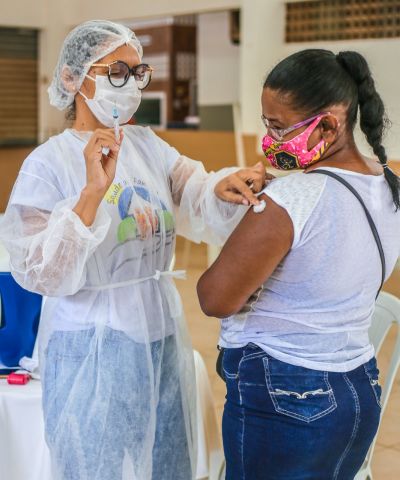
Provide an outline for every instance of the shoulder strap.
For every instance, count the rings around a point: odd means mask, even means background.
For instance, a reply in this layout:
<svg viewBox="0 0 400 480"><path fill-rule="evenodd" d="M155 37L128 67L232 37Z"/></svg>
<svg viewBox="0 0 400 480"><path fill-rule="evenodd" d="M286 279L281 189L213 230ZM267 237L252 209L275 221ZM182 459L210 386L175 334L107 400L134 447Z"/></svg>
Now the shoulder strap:
<svg viewBox="0 0 400 480"><path fill-rule="evenodd" d="M386 266L385 257L381 241L375 224L364 202L361 197L351 184L350 184L340 176L330 171L321 169L319 169L310 171L308 174L317 173L326 175L337 180L343 185L357 198L361 205L365 213L373 235L378 249L382 266L382 277L381 282L376 298L377 298L383 286L385 280L386 272Z"/></svg>

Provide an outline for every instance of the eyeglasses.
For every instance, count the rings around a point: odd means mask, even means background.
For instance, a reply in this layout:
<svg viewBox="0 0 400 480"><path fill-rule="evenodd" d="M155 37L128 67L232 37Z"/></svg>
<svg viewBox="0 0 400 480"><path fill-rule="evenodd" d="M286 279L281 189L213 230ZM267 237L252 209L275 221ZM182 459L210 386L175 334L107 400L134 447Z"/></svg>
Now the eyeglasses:
<svg viewBox="0 0 400 480"><path fill-rule="evenodd" d="M305 125L309 124L318 117L325 113L320 113L313 116L303 121L299 122L294 125L287 128L282 129L271 127L268 119L262 114L261 118L265 126L272 137L277 140L281 141L285 135Z"/></svg>
<svg viewBox="0 0 400 480"><path fill-rule="evenodd" d="M128 81L132 74L138 85L139 90L143 90L150 84L153 68L147 64L140 64L134 67L130 68L129 65L122 61L118 60L109 64L92 64L92 67L101 67L108 68L108 73L107 75L111 85L118 88L123 87Z"/></svg>

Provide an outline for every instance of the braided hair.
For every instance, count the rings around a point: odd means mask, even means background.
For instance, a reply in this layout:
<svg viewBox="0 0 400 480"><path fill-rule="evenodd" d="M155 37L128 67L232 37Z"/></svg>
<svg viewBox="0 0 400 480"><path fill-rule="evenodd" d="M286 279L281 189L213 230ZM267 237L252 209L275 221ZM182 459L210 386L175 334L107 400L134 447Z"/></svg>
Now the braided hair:
<svg viewBox="0 0 400 480"><path fill-rule="evenodd" d="M362 55L353 51L344 51L336 55L330 51L322 49L307 49L293 54L281 61L268 75L263 86L279 91L284 94L290 94L292 102L299 109L310 115L317 114L335 104L343 104L347 106L347 125L352 131L356 125L358 109L360 113L360 127L373 151L384 169L384 174L391 191L396 210L400 208L400 178L388 167L386 152L382 142L385 130L389 123L385 111L384 104L376 89L368 64Z"/></svg>

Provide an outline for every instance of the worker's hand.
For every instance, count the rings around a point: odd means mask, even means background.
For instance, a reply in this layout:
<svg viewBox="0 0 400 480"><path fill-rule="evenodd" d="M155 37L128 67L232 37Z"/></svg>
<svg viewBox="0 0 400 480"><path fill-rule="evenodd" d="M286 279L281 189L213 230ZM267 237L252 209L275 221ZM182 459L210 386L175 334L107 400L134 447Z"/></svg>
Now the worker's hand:
<svg viewBox="0 0 400 480"><path fill-rule="evenodd" d="M253 167L240 170L222 179L215 187L215 194L222 200L229 202L248 206L251 205L258 205L260 202L255 194L261 191L265 186L267 182L271 181L275 177L267 173L261 161Z"/></svg>
<svg viewBox="0 0 400 480"><path fill-rule="evenodd" d="M84 150L84 155L86 163L86 175L87 179L86 192L101 197L103 197L114 180L120 147L123 137L123 130L120 128L120 139L118 142L115 137L114 129L96 129L90 139ZM103 152L102 148L110 150L106 156Z"/></svg>

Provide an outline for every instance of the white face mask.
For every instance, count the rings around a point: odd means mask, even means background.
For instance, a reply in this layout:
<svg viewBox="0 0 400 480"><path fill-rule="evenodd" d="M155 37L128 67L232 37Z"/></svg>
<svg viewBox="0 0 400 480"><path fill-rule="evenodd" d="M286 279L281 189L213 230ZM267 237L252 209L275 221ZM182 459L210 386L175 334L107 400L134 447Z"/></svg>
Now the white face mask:
<svg viewBox="0 0 400 480"><path fill-rule="evenodd" d="M110 128L114 126L113 113L114 106L118 111L120 124L125 124L130 120L137 110L141 101L141 93L133 76L128 81L124 86L118 88L111 85L107 76L96 75L95 79L86 74L86 76L96 83L95 90L95 96L91 99L87 98L82 92L78 91L85 99L87 105L97 119L104 125Z"/></svg>

